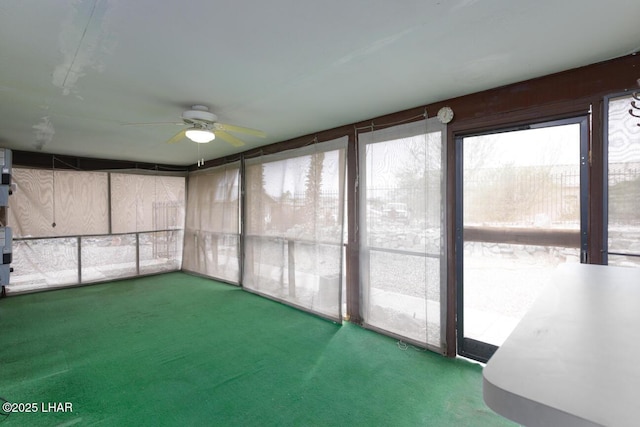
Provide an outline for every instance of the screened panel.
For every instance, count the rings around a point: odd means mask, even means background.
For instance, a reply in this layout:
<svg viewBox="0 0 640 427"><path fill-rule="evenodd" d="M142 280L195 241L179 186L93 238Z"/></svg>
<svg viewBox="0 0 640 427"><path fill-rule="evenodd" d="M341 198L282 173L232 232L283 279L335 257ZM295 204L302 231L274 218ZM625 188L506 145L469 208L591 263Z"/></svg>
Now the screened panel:
<svg viewBox="0 0 640 427"><path fill-rule="evenodd" d="M121 235L94 236L81 238L81 277L82 283L86 283L111 280L120 278L131 277L137 275L136 240L135 234L125 234Z"/></svg>
<svg viewBox="0 0 640 427"><path fill-rule="evenodd" d="M432 258L422 255L402 254L381 250L371 249L369 260L370 264L367 300L366 322L372 325L423 343L430 343L434 345L439 345L440 339L440 306L439 289L435 286L425 286L424 278L436 278L440 277L441 261L437 256Z"/></svg>
<svg viewBox="0 0 640 427"><path fill-rule="evenodd" d="M127 233L141 231L152 231L176 229L184 228L185 184L185 177L150 175L141 175L117 173L111 173L111 216L113 233Z"/></svg>
<svg viewBox="0 0 640 427"><path fill-rule="evenodd" d="M366 325L404 337L440 352L444 338L444 291L446 284L446 270L444 228L443 162L446 128L434 118L359 135L361 199L361 269L363 301L363 314Z"/></svg>
<svg viewBox="0 0 640 427"><path fill-rule="evenodd" d="M184 223L184 177L178 177L133 175L121 173L113 174L110 197L109 173L101 172L42 170L15 167L13 178L17 188L10 199L9 224L14 230L14 247L10 291L19 292L127 277L161 271L174 271L180 269L182 250L182 230ZM141 240L146 246L138 248L137 233L125 234L123 230L134 231L147 228L163 230L176 229L167 233L151 234ZM113 221L114 234L110 233L110 217ZM68 236L68 239L52 239L51 236ZM141 266L138 256L143 257Z"/></svg>
<svg viewBox="0 0 640 427"><path fill-rule="evenodd" d="M53 287L58 287L78 283L78 238L52 238L48 239L20 240L13 241L13 258L11 266L14 270L11 274L9 283L6 287L7 293L15 293L47 289Z"/></svg>
<svg viewBox="0 0 640 427"><path fill-rule="evenodd" d="M609 265L634 266L640 265L640 133L639 119L630 115L632 96L629 95L609 100L608 109L608 248L609 255L608 260Z"/></svg>
<svg viewBox="0 0 640 427"><path fill-rule="evenodd" d="M341 318L341 299L343 236L344 182L347 137L337 140L246 161L246 199L244 287L334 319Z"/></svg>
<svg viewBox="0 0 640 427"><path fill-rule="evenodd" d="M184 245L184 255L182 267L184 270L194 272L236 284L239 282L239 236L230 234L222 235L214 233L197 231L198 230L185 230Z"/></svg>
<svg viewBox="0 0 640 427"><path fill-rule="evenodd" d="M16 190L9 199L9 223L14 233L14 238L29 237L71 236L108 233L108 173L96 172L58 171L18 168L13 168L12 182L16 184Z"/></svg>
<svg viewBox="0 0 640 427"><path fill-rule="evenodd" d="M239 229L239 162L200 172L190 174L188 180L188 200L184 246L183 269L234 283L239 283L240 262Z"/></svg>
<svg viewBox="0 0 640 427"><path fill-rule="evenodd" d="M155 232L139 233L139 271L140 275L151 274L180 270L182 259L184 230L170 230L168 231L159 231Z"/></svg>

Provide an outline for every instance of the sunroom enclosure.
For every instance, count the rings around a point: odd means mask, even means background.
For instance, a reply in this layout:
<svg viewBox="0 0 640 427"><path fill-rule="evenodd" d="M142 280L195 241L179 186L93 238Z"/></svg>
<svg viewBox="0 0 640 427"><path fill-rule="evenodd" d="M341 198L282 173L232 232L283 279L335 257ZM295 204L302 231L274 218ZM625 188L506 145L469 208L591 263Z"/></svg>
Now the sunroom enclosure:
<svg viewBox="0 0 640 427"><path fill-rule="evenodd" d="M6 293L11 294L107 281L118 278L182 270L222 281L336 321L345 319L453 357L456 353L457 314L455 222L456 204L456 138L585 116L588 130L588 152L580 159L586 166L585 244L580 262L637 267L640 253L635 237L639 222L638 201L640 129L636 119L628 113L640 58L632 55L590 66L424 106L247 151L236 156L207 161L206 167L137 168L83 167L69 164L67 156L48 155L48 166L43 153L16 153L8 221L14 232L13 274ZM455 111L455 119L446 126L432 117L445 104ZM544 212L535 212L534 218L545 219Z"/></svg>

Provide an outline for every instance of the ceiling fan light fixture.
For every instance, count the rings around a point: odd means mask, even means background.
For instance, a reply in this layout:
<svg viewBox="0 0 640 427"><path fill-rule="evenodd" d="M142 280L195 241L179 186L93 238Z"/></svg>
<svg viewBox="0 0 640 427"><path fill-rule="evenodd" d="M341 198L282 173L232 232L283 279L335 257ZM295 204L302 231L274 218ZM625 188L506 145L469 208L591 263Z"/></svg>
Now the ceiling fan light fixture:
<svg viewBox="0 0 640 427"><path fill-rule="evenodd" d="M187 138L188 138L194 142L199 143L206 143L210 142L215 139L215 135L213 131L205 129L188 129L185 134Z"/></svg>

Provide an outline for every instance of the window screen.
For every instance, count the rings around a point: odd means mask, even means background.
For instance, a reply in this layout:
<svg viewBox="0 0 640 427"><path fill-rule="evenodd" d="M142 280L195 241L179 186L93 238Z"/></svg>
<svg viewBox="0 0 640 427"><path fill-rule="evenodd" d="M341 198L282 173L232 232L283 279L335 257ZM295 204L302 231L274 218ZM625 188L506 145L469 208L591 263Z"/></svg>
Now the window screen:
<svg viewBox="0 0 640 427"><path fill-rule="evenodd" d="M363 316L367 326L407 338L440 352L444 333L444 291L446 284L443 176L444 143L446 136L446 128L435 119L359 134L361 202L360 206L361 242L361 269L363 301Z"/></svg>
<svg viewBox="0 0 640 427"><path fill-rule="evenodd" d="M153 175L140 175L116 173L111 173L111 203L112 233L120 233L180 229L184 228L185 177L180 177Z"/></svg>
<svg viewBox="0 0 640 427"><path fill-rule="evenodd" d="M183 269L191 271L233 283L239 283L239 247L239 162L204 171L190 174L188 180L188 202L184 246Z"/></svg>
<svg viewBox="0 0 640 427"><path fill-rule="evenodd" d="M42 170L16 167L12 172L16 190L10 198L9 223L14 232L12 272L6 292L13 293L135 276L141 274L178 270L181 266L184 214L184 177L150 176L117 173L74 171Z"/></svg>
<svg viewBox="0 0 640 427"><path fill-rule="evenodd" d="M340 303L341 296L343 238L344 186L346 147L346 137L337 140L246 161L246 223L245 240L244 287L330 318L339 319L341 315Z"/></svg>
<svg viewBox="0 0 640 427"><path fill-rule="evenodd" d="M640 267L640 220L639 202L640 198L640 125L640 119L631 115L633 96L629 95L609 99L607 111L608 115L607 129L608 153L608 242L608 264L612 265Z"/></svg>

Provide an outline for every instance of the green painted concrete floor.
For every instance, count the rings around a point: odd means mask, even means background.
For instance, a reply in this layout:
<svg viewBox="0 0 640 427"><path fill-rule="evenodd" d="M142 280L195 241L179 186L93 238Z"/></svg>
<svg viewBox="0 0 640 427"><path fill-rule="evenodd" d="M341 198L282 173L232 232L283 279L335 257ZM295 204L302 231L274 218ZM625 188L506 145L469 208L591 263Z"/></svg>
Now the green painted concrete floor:
<svg viewBox="0 0 640 427"><path fill-rule="evenodd" d="M129 425L238 426L498 426L514 425L490 410L482 401L482 367L462 360L451 360L430 352L399 348L395 340L347 323L339 325L221 283L181 273L117 281L106 284L11 297L0 300L0 396L20 412L0 412L1 426L125 426Z"/></svg>

